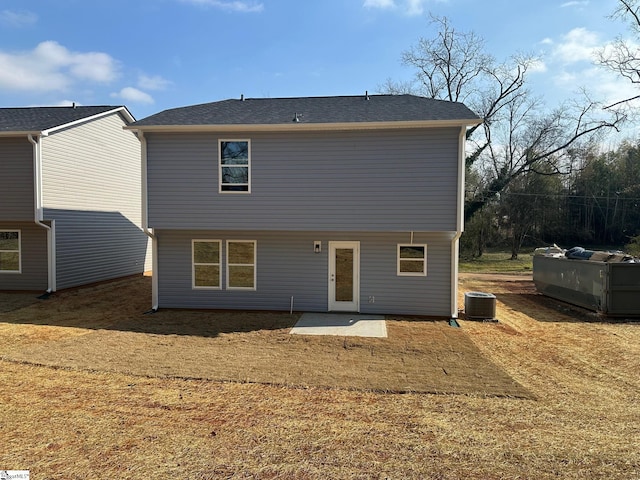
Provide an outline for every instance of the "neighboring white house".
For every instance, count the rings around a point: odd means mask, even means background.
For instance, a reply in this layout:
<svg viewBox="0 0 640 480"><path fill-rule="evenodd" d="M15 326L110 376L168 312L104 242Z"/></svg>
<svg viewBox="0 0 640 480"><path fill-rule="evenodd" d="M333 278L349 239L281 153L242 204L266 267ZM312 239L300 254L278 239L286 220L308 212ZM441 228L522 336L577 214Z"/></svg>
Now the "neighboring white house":
<svg viewBox="0 0 640 480"><path fill-rule="evenodd" d="M135 120L123 106L70 106L63 107L0 108L0 290L42 290L51 291L143 272L150 267L150 242L141 227L141 187L140 144L134 133L122 128Z"/></svg>
<svg viewBox="0 0 640 480"><path fill-rule="evenodd" d="M457 317L458 240L463 229L463 214L466 129L482 121L463 104L407 95L366 95L329 97L233 99L163 111L125 127L137 132L142 144L144 207L143 224L154 232L154 268L153 307L341 311Z"/></svg>

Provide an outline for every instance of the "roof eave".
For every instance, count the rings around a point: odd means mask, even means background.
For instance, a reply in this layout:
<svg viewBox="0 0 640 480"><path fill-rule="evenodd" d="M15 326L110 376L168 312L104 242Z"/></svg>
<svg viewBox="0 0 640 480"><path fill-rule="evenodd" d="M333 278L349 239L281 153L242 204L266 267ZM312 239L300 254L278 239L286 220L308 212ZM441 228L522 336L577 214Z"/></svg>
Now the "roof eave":
<svg viewBox="0 0 640 480"><path fill-rule="evenodd" d="M41 135L42 132L39 130L35 130L33 131L6 131L0 132L0 137L23 137L31 135L35 135L36 136Z"/></svg>
<svg viewBox="0 0 640 480"><path fill-rule="evenodd" d="M215 131L279 132L304 131L349 130L403 129L408 128L463 127L469 127L482 123L482 118L472 119L435 120L419 121L397 121L375 122L349 122L327 123L307 123L265 124L217 124L195 125L130 125L123 127L129 130L147 132L210 132Z"/></svg>
<svg viewBox="0 0 640 480"><path fill-rule="evenodd" d="M59 130L65 129L79 124L84 123L98 119L116 113L120 113L125 119L127 123L131 123L135 121L135 119L125 106L121 106L119 107L89 116L81 118L77 120L46 129L40 132L43 136L48 136L49 134Z"/></svg>

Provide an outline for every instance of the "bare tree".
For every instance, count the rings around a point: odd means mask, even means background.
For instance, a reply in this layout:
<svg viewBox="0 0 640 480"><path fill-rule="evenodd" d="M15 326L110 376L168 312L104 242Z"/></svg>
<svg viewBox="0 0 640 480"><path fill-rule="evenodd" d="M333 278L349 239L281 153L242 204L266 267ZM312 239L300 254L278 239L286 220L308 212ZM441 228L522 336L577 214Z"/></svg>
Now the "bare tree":
<svg viewBox="0 0 640 480"><path fill-rule="evenodd" d="M609 69L630 81L633 85L640 85L640 48L631 42L619 37L614 43L600 50L597 61L602 66ZM640 0L618 0L619 4L612 14L612 19L619 19L628 23L632 32L636 38L640 37ZM616 108L627 107L630 102L640 98L640 94L632 97L620 100L606 107L609 108Z"/></svg>
<svg viewBox="0 0 640 480"><path fill-rule="evenodd" d="M429 39L421 38L416 45L403 53L402 60L404 64L416 67L416 75L424 95L430 98L438 98L456 102L468 100L475 93L477 81L481 78L494 62L492 57L484 52L484 40L480 38L473 32L457 32L446 17L432 17L431 24L438 26L438 31L434 38Z"/></svg>
<svg viewBox="0 0 640 480"><path fill-rule="evenodd" d="M472 145L466 166L480 169L485 175L484 187L465 202L465 216L467 220L519 176L544 165L544 171L559 174L568 171L567 160L571 158L571 153L607 128L616 128L623 118L615 111L604 112L598 103L586 97L579 103L565 104L549 112L527 89L527 73L538 59L524 55L514 55L507 62L499 63L490 55L486 54L484 40L473 33L456 31L447 18L432 17L431 24L437 26L438 32L430 39L422 39L402 55L403 64L416 68L416 78L411 92L434 98L464 102L484 119L481 125L468 129L467 138ZM386 92L409 92L408 84L395 84L388 79Z"/></svg>
<svg viewBox="0 0 640 480"><path fill-rule="evenodd" d="M464 102L484 119L483 123L468 130L466 138L471 139L477 130L483 130L482 139L475 138L474 150L467 160L467 166L472 165L491 142L491 126L504 108L512 101L520 96L527 95L525 88L525 76L527 71L536 61L534 57L514 56L509 64L497 64L495 59L484 51L485 41L473 32L461 32L455 29L447 18L431 16L430 25L437 27L437 32L433 38L420 38L418 43L402 54L402 63L416 69L414 82L395 82L389 78L381 88L388 93L412 93L434 98L457 102Z"/></svg>

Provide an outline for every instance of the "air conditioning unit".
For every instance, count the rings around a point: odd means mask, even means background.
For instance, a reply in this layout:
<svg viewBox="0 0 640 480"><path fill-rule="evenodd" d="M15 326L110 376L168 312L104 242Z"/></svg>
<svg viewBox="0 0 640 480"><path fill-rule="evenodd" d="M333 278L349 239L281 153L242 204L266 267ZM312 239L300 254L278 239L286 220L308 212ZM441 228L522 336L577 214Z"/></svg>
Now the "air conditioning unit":
<svg viewBox="0 0 640 480"><path fill-rule="evenodd" d="M496 297L492 294L480 292L467 292L465 295L465 314L467 318L476 319L494 319L496 312Z"/></svg>

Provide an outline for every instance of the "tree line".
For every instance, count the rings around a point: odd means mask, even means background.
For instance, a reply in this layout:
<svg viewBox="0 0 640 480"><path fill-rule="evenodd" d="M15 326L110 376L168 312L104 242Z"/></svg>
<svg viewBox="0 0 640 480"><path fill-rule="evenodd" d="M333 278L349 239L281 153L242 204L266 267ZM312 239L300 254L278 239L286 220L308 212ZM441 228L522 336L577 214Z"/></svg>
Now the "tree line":
<svg viewBox="0 0 640 480"><path fill-rule="evenodd" d="M640 243L640 144L624 143L611 152L601 153L598 147L607 136L620 130L626 123L638 121L633 103L638 97L620 99L607 105L595 99L586 91L555 106L549 106L529 89L528 74L540 59L518 53L500 62L486 51L484 39L474 33L457 30L448 18L432 17L430 25L434 34L421 39L402 54L402 62L415 71L413 81L399 82L389 79L380 89L387 93L411 93L433 98L465 103L482 118L483 122L467 131L467 186L465 200L465 233L462 238L463 251L479 256L488 245L509 243L514 259L523 246L548 243L618 245ZM595 63L634 83L640 83L640 49L634 44L620 39L599 52ZM627 22L636 38L640 37L640 0L619 0L611 18Z"/></svg>
<svg viewBox="0 0 640 480"><path fill-rule="evenodd" d="M564 247L581 246L603 246L634 251L635 238L640 234L640 144L624 143L614 150L606 153L586 152L574 160L576 164L571 173L564 175L546 175L542 172L528 172L511 181L500 193L487 202L466 224L465 232L461 240L463 254L479 257L487 247L509 248L514 259L523 247L539 247L557 244ZM467 180L467 195L472 197L480 180L476 174Z"/></svg>

